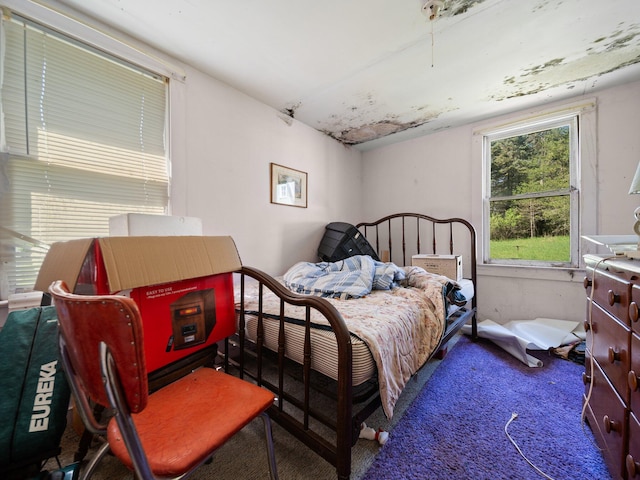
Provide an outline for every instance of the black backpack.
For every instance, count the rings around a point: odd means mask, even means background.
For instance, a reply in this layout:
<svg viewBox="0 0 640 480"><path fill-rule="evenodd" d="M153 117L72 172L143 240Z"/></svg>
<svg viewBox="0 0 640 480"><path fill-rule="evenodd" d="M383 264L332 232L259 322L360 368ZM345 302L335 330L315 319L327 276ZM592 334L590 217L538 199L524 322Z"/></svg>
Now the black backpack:
<svg viewBox="0 0 640 480"><path fill-rule="evenodd" d="M325 228L325 232L318 248L318 255L324 262L335 262L356 255L370 255L374 260L379 261L379 258L376 252L362 233L353 225L343 222L331 222Z"/></svg>

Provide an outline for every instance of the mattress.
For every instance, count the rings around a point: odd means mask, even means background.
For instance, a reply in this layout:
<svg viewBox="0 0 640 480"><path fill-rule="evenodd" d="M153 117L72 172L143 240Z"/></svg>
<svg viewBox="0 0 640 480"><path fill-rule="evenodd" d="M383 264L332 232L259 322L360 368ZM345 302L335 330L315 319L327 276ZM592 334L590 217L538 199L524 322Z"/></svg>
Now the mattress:
<svg viewBox="0 0 640 480"><path fill-rule="evenodd" d="M410 288L401 287L388 290L373 290L363 298L346 300L334 298L326 298L341 314L351 334L352 348L352 382L355 387L372 378L377 378L385 413L390 419L396 401L408 380L430 357L438 346L446 328L448 307L445 294L451 281L445 277L431 274L417 267L403 267L407 275L405 285ZM333 379L337 379L338 371L337 347L335 338L326 319L315 310L311 308L311 365L313 369ZM284 314L285 346L285 356L301 364L304 357L304 324L305 308L285 304ZM278 347L280 300L266 288L262 297L263 313L263 325L266 347L276 352ZM245 286L245 334L248 339L255 342L259 301L257 286L251 282ZM469 282L461 282L468 296L473 287Z"/></svg>
<svg viewBox="0 0 640 480"><path fill-rule="evenodd" d="M328 377L337 380L338 362L337 347L335 337L332 331L316 327L311 329L310 336L313 350L311 368ZM376 363L367 344L356 335L351 334L352 352L352 380L353 386L358 386L373 378L376 374ZM303 351L301 347L304 341L304 326L294 322L290 321L285 324L285 335L288 340L285 346L285 356L299 364L303 364ZM279 320L265 316L263 325L265 347L273 351L278 351ZM245 319L245 335L252 342L256 342L257 320L256 315L246 314ZM462 293L469 303L474 295L474 284L469 278L458 281ZM450 304L447 310L449 315L463 307ZM257 294L249 291L249 296Z"/></svg>
<svg viewBox="0 0 640 480"><path fill-rule="evenodd" d="M312 328L310 334L312 348L311 365L312 369L337 381L338 361L336 338L333 332L317 328ZM358 386L375 377L376 373L376 364L369 348L365 342L355 335L351 333L352 353L352 378L353 386ZM285 325L285 336L287 340L285 347L285 356L299 364L303 364L304 327L288 321ZM279 320L266 317L263 322L264 344L269 350L278 351ZM247 314L245 318L245 330L246 336L251 342L256 342L257 319L255 315Z"/></svg>

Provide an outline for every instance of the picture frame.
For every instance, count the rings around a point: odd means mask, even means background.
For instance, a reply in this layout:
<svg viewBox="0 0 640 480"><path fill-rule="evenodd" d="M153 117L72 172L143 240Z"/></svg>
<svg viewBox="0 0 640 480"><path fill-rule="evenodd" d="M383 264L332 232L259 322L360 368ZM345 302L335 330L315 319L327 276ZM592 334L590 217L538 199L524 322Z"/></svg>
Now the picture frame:
<svg viewBox="0 0 640 480"><path fill-rule="evenodd" d="M297 170L274 163L270 163L270 170L271 203L296 207L307 208L307 192L308 176L306 172Z"/></svg>

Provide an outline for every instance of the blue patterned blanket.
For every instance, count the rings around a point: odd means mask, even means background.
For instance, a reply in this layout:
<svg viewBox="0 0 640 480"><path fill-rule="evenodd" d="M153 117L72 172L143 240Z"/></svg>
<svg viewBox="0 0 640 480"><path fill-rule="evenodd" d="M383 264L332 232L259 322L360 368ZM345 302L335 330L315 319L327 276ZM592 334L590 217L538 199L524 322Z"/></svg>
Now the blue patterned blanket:
<svg viewBox="0 0 640 480"><path fill-rule="evenodd" d="M287 287L294 292L341 299L360 298L367 295L373 290L389 290L399 282L405 279L405 272L393 263L385 263L373 260L370 256L362 255L358 255L336 262L322 262L318 263L300 262L291 267L284 275L284 281Z"/></svg>

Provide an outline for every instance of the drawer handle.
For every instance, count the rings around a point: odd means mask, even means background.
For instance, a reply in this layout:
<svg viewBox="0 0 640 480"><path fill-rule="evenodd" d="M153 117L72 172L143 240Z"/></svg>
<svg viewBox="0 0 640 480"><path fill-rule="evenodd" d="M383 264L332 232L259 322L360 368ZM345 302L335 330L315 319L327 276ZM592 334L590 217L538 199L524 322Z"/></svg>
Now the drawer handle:
<svg viewBox="0 0 640 480"><path fill-rule="evenodd" d="M632 321L633 322L637 322L639 318L639 309L637 304L635 301L630 303L629 308L629 316Z"/></svg>
<svg viewBox="0 0 640 480"><path fill-rule="evenodd" d="M622 356L621 352L616 352L613 347L609 347L608 352L608 358L609 362L613 364L616 361L620 361L622 360Z"/></svg>
<svg viewBox="0 0 640 480"><path fill-rule="evenodd" d="M583 372L582 375L582 380L584 385L586 385L590 383L591 381L591 376L586 374L586 372Z"/></svg>
<svg viewBox="0 0 640 480"><path fill-rule="evenodd" d="M593 283L591 279L585 276L583 280L583 285L585 289L592 286L592 282Z"/></svg>
<svg viewBox="0 0 640 480"><path fill-rule="evenodd" d="M587 320L586 319L583 323L584 328L585 332L589 331L591 327L591 325L589 321Z"/></svg>
<svg viewBox="0 0 640 480"><path fill-rule="evenodd" d="M638 389L638 384L640 379L638 377L632 369L628 373L628 385L633 393L635 391Z"/></svg>
<svg viewBox="0 0 640 480"><path fill-rule="evenodd" d="M611 418L607 415L606 414L603 418L603 422L604 428L607 434L611 433L612 431L617 432L621 431L620 430L620 423L610 419Z"/></svg>
<svg viewBox="0 0 640 480"><path fill-rule="evenodd" d="M619 303L620 301L620 295L616 294L613 290L609 290L608 293L608 302L610 306L612 306L616 303Z"/></svg>
<svg viewBox="0 0 640 480"><path fill-rule="evenodd" d="M634 458L630 453L626 457L626 468L629 478L634 478L640 470L640 463L636 462Z"/></svg>

